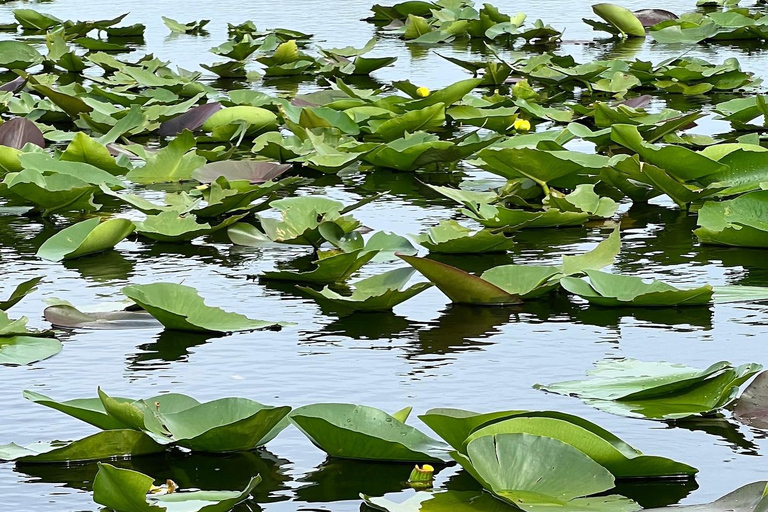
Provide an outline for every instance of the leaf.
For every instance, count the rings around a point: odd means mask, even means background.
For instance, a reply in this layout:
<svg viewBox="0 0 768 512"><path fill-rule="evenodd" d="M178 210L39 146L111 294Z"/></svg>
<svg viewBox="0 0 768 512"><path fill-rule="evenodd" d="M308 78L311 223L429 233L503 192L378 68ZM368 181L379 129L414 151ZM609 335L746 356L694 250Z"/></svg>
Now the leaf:
<svg viewBox="0 0 768 512"><path fill-rule="evenodd" d="M72 259L112 249L118 243L134 231L135 226L130 220L117 218L107 220L103 222L97 217L77 223L58 232L42 244L37 252L37 256L52 261L59 261L65 259Z"/></svg>
<svg viewBox="0 0 768 512"><path fill-rule="evenodd" d="M377 251L356 250L348 253L342 253L324 257L314 262L316 268L304 272L287 270L263 272L262 279L296 282L304 282L322 284L331 284L344 282L375 256Z"/></svg>
<svg viewBox="0 0 768 512"><path fill-rule="evenodd" d="M222 221L218 225L212 226L208 223L198 224L195 214L181 214L177 211L170 210L154 215L148 216L144 221L136 222L136 232L140 235L157 241L173 243L186 242L193 240L201 236L207 235L228 227L245 217L247 213L231 216Z"/></svg>
<svg viewBox="0 0 768 512"><path fill-rule="evenodd" d="M38 51L28 44L22 42L10 40L0 41L0 67L10 70L19 69L25 69L34 66L43 62L44 58Z"/></svg>
<svg viewBox="0 0 768 512"><path fill-rule="evenodd" d="M227 126L233 123L244 122L247 126L246 135L253 135L260 132L273 130L277 130L277 118L275 114L270 111L260 107L244 105L221 108L206 119L201 128L206 131L213 131Z"/></svg>
<svg viewBox="0 0 768 512"><path fill-rule="evenodd" d="M144 167L134 169L127 173L126 178L136 183L147 184L177 181L183 181L191 179L193 171L205 164L206 160L191 150L195 147L196 141L191 132L185 131L162 149L150 157Z"/></svg>
<svg viewBox="0 0 768 512"><path fill-rule="evenodd" d="M623 7L612 4L604 3L592 5L593 12L615 27L621 33L631 37L645 37L645 28L640 20L629 10Z"/></svg>
<svg viewBox="0 0 768 512"><path fill-rule="evenodd" d="M97 433L76 441L68 442L57 441L37 443L23 447L13 444L0 446L0 460L11 461L22 463L63 463L111 459L115 457L129 457L159 453L165 449L144 433L133 430L109 430Z"/></svg>
<svg viewBox="0 0 768 512"><path fill-rule="evenodd" d="M117 163L116 159L112 156L106 146L91 138L83 132L77 132L61 156L61 161L85 163L106 171L112 174L122 174L126 172L126 168Z"/></svg>
<svg viewBox="0 0 768 512"><path fill-rule="evenodd" d="M713 293L713 286L707 285L690 289L679 289L666 283L655 280L647 283L640 278L606 273L587 269L586 273L589 279L589 283L581 279L567 277L561 280L561 284L565 290L575 294L592 303L604 306L637 306L641 307L700 306L711 304Z"/></svg>
<svg viewBox="0 0 768 512"><path fill-rule="evenodd" d="M645 455L597 425L579 417L568 414L550 411L531 411L507 418L498 420L475 429L464 441L464 446L483 436L506 434L528 434L556 439L576 448L610 471L617 478L684 478L693 476L698 470L688 465L662 457Z"/></svg>
<svg viewBox="0 0 768 512"><path fill-rule="evenodd" d="M122 288L122 292L161 322L166 329L200 332L228 332L260 329L282 325L277 323L258 320L252 320L240 314L227 312L217 307L207 306L194 288L183 285L171 283L156 283L144 285L133 285Z"/></svg>
<svg viewBox="0 0 768 512"><path fill-rule="evenodd" d="M114 311L82 311L68 304L56 304L45 308L43 315L46 321L50 322L55 327L61 327L85 329L125 329L158 328L162 325L145 311L133 311L129 309L122 309Z"/></svg>
<svg viewBox="0 0 768 512"><path fill-rule="evenodd" d="M733 410L733 414L735 419L744 424L757 428L764 429L768 429L768 372L762 372L750 383L738 399Z"/></svg>
<svg viewBox="0 0 768 512"><path fill-rule="evenodd" d="M441 103L437 103L419 110L412 110L402 115L371 126L373 129L373 135L385 141L392 141L404 136L407 133L412 133L418 131L428 131L435 130L442 127L445 120L445 104Z"/></svg>
<svg viewBox="0 0 768 512"><path fill-rule="evenodd" d="M164 136L174 136L179 134L186 130L193 132L201 128L208 119L216 112L224 107L218 102L211 102L191 108L186 112L162 123L158 130L159 135Z"/></svg>
<svg viewBox="0 0 768 512"><path fill-rule="evenodd" d="M473 431L486 424L490 424L500 419L517 415L526 411L518 410L500 411L489 413L477 413L461 409L445 408L429 409L424 415L418 415L420 419L444 440L450 444L456 450L464 450L465 441Z"/></svg>
<svg viewBox="0 0 768 512"><path fill-rule="evenodd" d="M507 292L501 288L483 279L446 264L424 258L413 256L400 255L398 256L417 270L438 287L454 303L495 305L508 304L516 304L522 302L519 296Z"/></svg>
<svg viewBox="0 0 768 512"><path fill-rule="evenodd" d="M22 149L27 144L33 144L42 148L46 148L45 140L42 133L35 123L25 118L15 118L5 122L0 125L0 145L18 149Z"/></svg>
<svg viewBox="0 0 768 512"><path fill-rule="evenodd" d="M141 473L126 469L121 469L106 463L98 463L98 471L93 482L94 501L116 512L153 512L157 511L178 512L227 512L239 503L248 499L252 491L262 480L260 475L253 476L243 491L179 491L162 494L152 494L154 479Z"/></svg>
<svg viewBox="0 0 768 512"><path fill-rule="evenodd" d="M263 183L275 179L292 168L291 164L279 164L256 160L224 160L224 161L209 163L193 171L191 177L202 183L210 183L215 181L220 177L225 177L228 181L245 180L251 183Z"/></svg>
<svg viewBox="0 0 768 512"><path fill-rule="evenodd" d="M761 369L762 365L750 364L734 367L727 361L718 362L703 370L680 365L660 362L644 362L631 359L612 361L603 361L596 364L596 368L588 372L589 379L582 381L570 381L549 385L536 384L535 388L550 392L580 397L590 405L615 414L652 419L676 419L713 412L731 402L738 392L738 387Z"/></svg>
<svg viewBox="0 0 768 512"><path fill-rule="evenodd" d="M511 249L515 244L514 240L502 233L487 229L476 231L461 225L456 220L442 220L439 225L431 228L424 234L415 236L414 239L432 253L445 254L481 254L499 252L505 252Z"/></svg>
<svg viewBox="0 0 768 512"><path fill-rule="evenodd" d="M0 302L0 310L6 311L22 300L23 298L37 290L37 285L44 277L35 277L18 284L8 299Z"/></svg>
<svg viewBox="0 0 768 512"><path fill-rule="evenodd" d="M467 445L467 456L452 451L452 456L477 480L487 489L503 500L527 511L537 510L538 506L562 506L579 509L580 497L602 492L612 488L615 480L610 472L577 449L556 439L526 434L498 434L479 437ZM625 498L603 498L615 500L611 510L633 510L637 505ZM522 465L517 461L526 461Z"/></svg>
<svg viewBox="0 0 768 512"><path fill-rule="evenodd" d="M700 227L694 231L701 243L732 246L768 248L768 224L765 220L768 213L768 190L747 193L729 201L716 202L706 201L698 213L697 223Z"/></svg>
<svg viewBox="0 0 768 512"><path fill-rule="evenodd" d="M62 345L57 339L52 338L21 336L0 337L0 364L7 365L27 365L31 363L49 358L59 353L62 349Z"/></svg>
<svg viewBox="0 0 768 512"><path fill-rule="evenodd" d="M725 495L710 503L690 505L678 505L675 507L685 512L757 512L763 510L766 502L765 497L766 481L759 481L741 487ZM668 510L668 507L645 509L649 512L660 512L663 510Z"/></svg>
<svg viewBox="0 0 768 512"><path fill-rule="evenodd" d="M335 305L355 311L389 311L395 306L405 301L432 286L431 283L422 283L416 284L406 289L402 289L413 274L413 269L405 268L390 271L364 279L354 283L354 289L350 295L341 295L333 291L327 286L319 292L311 288L299 286L299 289L321 301L327 301Z"/></svg>
<svg viewBox="0 0 768 512"><path fill-rule="evenodd" d="M571 275L583 272L589 270L599 270L605 267L613 264L621 249L621 238L618 226L609 236L606 240L600 242L596 248L582 255L571 256L567 255L563 255L563 273L566 275Z"/></svg>
<svg viewBox="0 0 768 512"><path fill-rule="evenodd" d="M310 439L313 443L332 457L393 462L444 462L448 457L446 447L440 442L430 438L413 427L403 423L381 410L361 405L334 403L306 405L294 410L290 417L295 426Z"/></svg>

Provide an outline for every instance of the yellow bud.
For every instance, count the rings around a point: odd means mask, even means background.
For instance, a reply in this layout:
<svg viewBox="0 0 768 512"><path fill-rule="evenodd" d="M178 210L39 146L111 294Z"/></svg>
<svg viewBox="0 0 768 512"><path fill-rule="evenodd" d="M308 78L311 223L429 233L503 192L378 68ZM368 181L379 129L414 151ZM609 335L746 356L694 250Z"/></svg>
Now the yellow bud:
<svg viewBox="0 0 768 512"><path fill-rule="evenodd" d="M514 122L513 127L515 131L523 133L528 132L531 128L531 122L525 119L518 119Z"/></svg>
<svg viewBox="0 0 768 512"><path fill-rule="evenodd" d="M202 184L204 185L199 185L195 187L198 190L205 190L210 187L209 186L208 184Z"/></svg>
<svg viewBox="0 0 768 512"><path fill-rule="evenodd" d="M423 87L418 87L416 90L416 95L422 98L424 98L430 95L431 91L426 87L421 86Z"/></svg>
<svg viewBox="0 0 768 512"><path fill-rule="evenodd" d="M428 464L424 464L421 469L421 471L428 472L434 472L434 467Z"/></svg>

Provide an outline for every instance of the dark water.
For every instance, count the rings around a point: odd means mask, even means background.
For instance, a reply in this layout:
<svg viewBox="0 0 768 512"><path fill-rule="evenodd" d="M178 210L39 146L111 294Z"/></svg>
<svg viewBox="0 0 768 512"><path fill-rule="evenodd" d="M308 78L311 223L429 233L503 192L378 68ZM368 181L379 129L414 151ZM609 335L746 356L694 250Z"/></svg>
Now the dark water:
<svg viewBox="0 0 768 512"><path fill-rule="evenodd" d="M622 357L674 361L704 368L716 360L768 363L765 336L768 307L760 305L721 305L708 309L636 311L587 308L558 297L513 308L451 307L435 288L396 308L394 313L341 318L324 314L313 301L300 297L291 286L261 284L248 279L299 253L294 247L259 250L232 246L224 239L201 239L183 246L124 241L111 253L63 263L41 262L33 253L55 229L49 222L0 215L0 261L5 289L24 279L45 275L39 291L13 309L14 316L27 315L33 326L46 327L41 315L45 299L58 297L79 305L122 299L120 289L127 284L182 280L200 291L208 303L264 319L296 322L296 327L215 338L144 331L78 332L60 337L66 346L59 356L24 368L0 368L0 443L77 438L94 432L89 426L21 399L21 391L28 388L61 399L94 396L98 385L111 394L141 398L173 390L205 400L226 396L243 396L274 405L337 401L360 403L394 411L411 404L416 415L439 405L477 410L548 408L579 414L602 425L645 452L675 458L701 468L695 484L622 485L621 490L647 506L708 501L743 484L768 477L763 453L768 447L761 434L726 422L670 428L665 424L621 418L593 410L577 400L533 391L533 383L578 378L598 359ZM141 0L123 4L102 0L64 0L45 4L8 3L0 6L0 22L10 21L12 8L31 6L67 19L109 18L130 9L129 21L147 24L146 47L140 49L189 69L217 59L206 50L226 40L226 22L255 21L260 28L283 27L316 33L315 41L328 46L362 45L375 33L372 26L358 20L368 15L368 0L199 1ZM353 511L360 507L359 492L375 495L399 491L411 468L406 466L330 461L295 429L287 429L262 452L222 456L173 454L124 462L125 466L188 486L213 489L242 487L253 473L265 477L249 507L273 511L314 510ZM691 232L696 219L663 200L650 206L622 207L623 249L614 271L688 284L743 284L768 286L768 260L765 251L700 247ZM418 180L456 183L474 179L482 187L501 185L501 180L469 169L463 174L418 176L385 172L322 177L307 191L350 202L375 191L392 190L389 195L354 214L371 229L415 234L442 219L461 218L450 203L436 197ZM0 510L60 512L96 510L88 490L96 466L0 466ZM580 19L591 11L586 1L497 1L503 12L523 11L566 31L561 51L584 61L615 56L663 60L687 49L643 43L641 47L592 43L593 33ZM547 263L590 248L608 234L594 227L519 233L517 248L507 256L450 258L444 260L476 271L503 263ZM423 47L408 47L398 40L385 38L375 53L400 57L396 65L375 75L381 82L404 78L435 88L467 76ZM756 49L721 46L696 48L690 53L716 62L737 55L744 68L766 76L766 58ZM209 37L169 36L160 15L186 20L211 18ZM437 483L455 489L476 488L473 480L453 467L438 474ZM669 1L657 6L681 12L691 8L693 2ZM723 123L703 122L699 133L727 131ZM457 56L470 55L472 49L449 46L438 51ZM366 266L366 275L394 268L397 264ZM633 0L622 3L633 8L656 6Z"/></svg>

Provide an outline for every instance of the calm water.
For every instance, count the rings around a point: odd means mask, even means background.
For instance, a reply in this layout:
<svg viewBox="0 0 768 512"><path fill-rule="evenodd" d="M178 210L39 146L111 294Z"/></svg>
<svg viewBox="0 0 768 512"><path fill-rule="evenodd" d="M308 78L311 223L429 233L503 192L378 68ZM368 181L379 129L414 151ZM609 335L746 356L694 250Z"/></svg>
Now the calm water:
<svg viewBox="0 0 768 512"><path fill-rule="evenodd" d="M674 361L704 368L716 360L768 362L765 340L768 307L761 305L720 305L711 309L628 311L589 309L557 298L514 308L449 307L440 291L430 290L388 313L340 318L324 314L314 301L300 297L291 286L260 284L249 278L302 252L292 247L258 250L233 246L224 239L202 239L184 246L124 241L113 252L61 264L41 262L33 253L55 229L49 222L0 215L0 257L4 289L32 276L47 276L39 291L13 309L14 316L27 315L35 327L47 327L41 316L45 299L58 297L79 305L121 299L120 288L132 282L179 281L198 288L209 303L258 318L296 322L296 327L215 338L144 331L77 332L60 336L66 345L60 355L26 368L0 368L0 443L77 438L94 432L89 426L21 399L21 391L28 388L61 399L94 396L98 385L111 394L140 398L170 391L190 394L201 400L240 395L274 405L335 401L361 403L394 411L411 404L416 415L438 405L479 410L549 408L580 414L611 430L645 452L671 457L698 466L697 484L623 487L623 491L647 505L708 501L748 482L768 478L763 454L768 446L760 433L728 424L668 428L666 424L621 418L596 411L577 400L533 391L533 383L578 378L598 359L623 357ZM151 53L189 69L217 59L206 51L226 40L226 23L253 19L260 28L284 27L315 33L315 41L327 46L363 45L374 33L373 26L358 20L368 15L368 0L199 1L137 0L122 5L104 0L66 0L42 4L8 3L0 6L0 22L11 21L11 9L28 5L67 19L111 18L131 8L127 22L147 24L146 45L133 55ZM131 467L160 478L172 477L183 486L238 488L255 472L265 477L254 502L268 511L317 510L351 511L360 509L359 491L374 495L399 491L410 469L406 466L329 461L295 429L287 429L262 452L223 456L166 456L133 460ZM768 286L768 259L763 251L700 247L691 232L696 219L661 200L650 206L622 208L624 246L615 271L689 284L744 284ZM432 195L412 174L378 173L322 177L308 191L350 202L377 190L392 190L389 195L354 214L369 228L414 234L444 218L460 218L451 204ZM2 510L52 512L96 510L88 490L96 466L0 466ZM503 12L523 11L566 31L560 52L575 54L581 61L616 56L661 60L687 49L643 43L640 48L590 43L594 33L580 19L590 14L589 1L496 1ZM607 234L594 227L520 233L517 248L507 257L480 257L444 260L476 271L503 263L558 263L562 255L586 251ZM404 78L434 88L464 78L466 73L436 56L433 48L408 47L396 39L384 38L376 54L399 56L397 64L375 75L381 82ZM757 51L721 46L696 48L690 53L716 62L737 55L745 69L767 75L766 58ZM160 15L186 20L211 18L209 37L169 36ZM477 179L479 187L498 186L502 181L468 170L466 174L419 176L421 180L452 182ZM469 477L453 467L441 470L436 483L456 489L476 486ZM694 2L668 1L659 6L681 13ZM698 132L711 133L728 130L720 123L704 122ZM469 56L472 51L463 46L439 48L445 54ZM365 273L378 273L397 264L366 266ZM623 1L631 8L650 7L644 1Z"/></svg>

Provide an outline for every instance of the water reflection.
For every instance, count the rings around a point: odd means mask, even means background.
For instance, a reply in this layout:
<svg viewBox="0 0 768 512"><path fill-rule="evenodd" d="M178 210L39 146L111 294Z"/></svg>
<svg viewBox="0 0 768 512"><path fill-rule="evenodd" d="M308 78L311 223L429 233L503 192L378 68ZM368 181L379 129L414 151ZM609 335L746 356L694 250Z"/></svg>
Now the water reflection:
<svg viewBox="0 0 768 512"><path fill-rule="evenodd" d="M204 345L210 341L224 336L223 334L207 333L181 332L170 330L163 330L153 342L138 346L138 351L127 358L127 370L134 372L159 370L170 367L172 362L187 362L192 348Z"/></svg>
<svg viewBox="0 0 768 512"><path fill-rule="evenodd" d="M287 496L281 495L281 491L287 490L285 471L290 462L273 454L265 449L255 451L224 454L183 453L177 450L154 456L135 457L131 459L109 461L115 466L140 472L151 476L157 480L171 479L183 489L197 488L207 490L239 490L244 488L252 476L261 475L263 481L251 492L255 501L266 503L288 500ZM98 470L96 462L81 464L17 464L15 470L25 481L33 483L47 483L85 491L91 491L93 480Z"/></svg>
<svg viewBox="0 0 768 512"><path fill-rule="evenodd" d="M420 324L390 312L356 312L343 316L328 324L316 334L310 334L307 338L312 341L318 341L331 336L342 336L357 340L390 340L407 331L415 331Z"/></svg>
<svg viewBox="0 0 768 512"><path fill-rule="evenodd" d="M610 494L620 494L629 498L635 501L644 508L652 508L669 506L677 503L694 491L699 487L694 478L683 480L666 480L662 479L652 480L637 479L623 480L617 480L615 488L608 493Z"/></svg>
<svg viewBox="0 0 768 512"><path fill-rule="evenodd" d="M65 268L76 271L85 279L97 282L122 281L128 281L134 274L135 262L125 257L119 251L113 250L101 253L65 261L61 262Z"/></svg>
<svg viewBox="0 0 768 512"><path fill-rule="evenodd" d="M407 480L414 465L408 464L386 464L373 462L344 460L327 458L317 469L297 480L304 484L293 492L301 500L309 503L328 502L359 499L360 492L371 496L379 496L407 488ZM438 473L440 468L435 468Z"/></svg>
<svg viewBox="0 0 768 512"><path fill-rule="evenodd" d="M739 425L728 420L721 415L711 417L692 417L668 422L669 428L683 428L692 431L700 431L714 436L725 442L736 453L747 455L759 455L759 446L746 438Z"/></svg>
<svg viewBox="0 0 768 512"><path fill-rule="evenodd" d="M709 331L713 329L713 309L709 307L663 308L602 307L594 305L584 305L570 304L569 317L577 323L613 329L617 329L630 318L650 327L659 327L664 329L684 332L701 331Z"/></svg>

